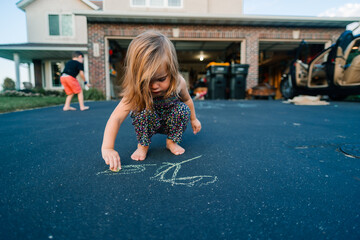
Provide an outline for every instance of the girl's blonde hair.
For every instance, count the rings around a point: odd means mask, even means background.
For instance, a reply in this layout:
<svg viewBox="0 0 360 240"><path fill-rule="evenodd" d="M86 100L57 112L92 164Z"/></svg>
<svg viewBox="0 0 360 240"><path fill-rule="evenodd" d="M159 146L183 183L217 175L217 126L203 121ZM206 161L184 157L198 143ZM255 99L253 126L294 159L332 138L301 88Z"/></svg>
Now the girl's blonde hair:
<svg viewBox="0 0 360 240"><path fill-rule="evenodd" d="M153 102L150 87L150 82L154 76L155 73L161 65L165 63L167 68L168 77L170 77L170 85L164 97L166 98L174 93L177 94L177 87L179 83L179 76L177 56L175 49L171 41L167 37L160 33L153 31L146 31L132 40L128 48L125 61L126 67L123 84L123 90L121 95L127 99L127 103L133 111L141 111L145 109L152 109Z"/></svg>

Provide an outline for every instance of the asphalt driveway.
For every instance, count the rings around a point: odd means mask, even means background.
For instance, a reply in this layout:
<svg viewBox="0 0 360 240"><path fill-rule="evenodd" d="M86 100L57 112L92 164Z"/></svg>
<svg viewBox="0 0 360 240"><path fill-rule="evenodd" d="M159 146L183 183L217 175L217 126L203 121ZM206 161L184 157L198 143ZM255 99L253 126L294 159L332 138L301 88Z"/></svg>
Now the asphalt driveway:
<svg viewBox="0 0 360 240"><path fill-rule="evenodd" d="M122 124L115 147L121 154L123 170L118 173L109 172L101 156L100 149L105 123L118 102L89 102L90 111L63 112L61 106L4 114L0 114L0 180L0 239L13 239L360 239L360 103L333 102L328 106L298 106L285 104L280 101L196 101L197 115L203 126L202 132L194 137L189 127L184 136L182 145L186 150L185 155L175 156L165 149L165 137L161 135L154 136L147 159L142 162L131 161L130 156L136 147L136 138L129 118Z"/></svg>

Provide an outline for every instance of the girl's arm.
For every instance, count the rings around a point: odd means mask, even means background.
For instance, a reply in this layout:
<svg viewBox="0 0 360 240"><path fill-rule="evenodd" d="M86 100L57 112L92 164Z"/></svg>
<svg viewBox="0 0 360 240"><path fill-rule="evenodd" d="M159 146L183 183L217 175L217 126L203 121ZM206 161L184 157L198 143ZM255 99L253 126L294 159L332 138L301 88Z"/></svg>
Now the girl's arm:
<svg viewBox="0 0 360 240"><path fill-rule="evenodd" d="M106 125L104 133L103 141L101 149L103 158L107 165L110 165L110 170L117 171L121 169L120 157L117 151L114 150L115 141L116 137L121 125L128 115L130 111L129 106L125 103L127 99L123 98L113 112L110 117Z"/></svg>
<svg viewBox="0 0 360 240"><path fill-rule="evenodd" d="M191 112L190 119L193 130L193 133L196 134L201 130L201 124L199 120L198 120L196 116L194 104L192 99L188 91L185 79L182 76L180 82L179 87L180 89L179 94L182 101L189 107Z"/></svg>

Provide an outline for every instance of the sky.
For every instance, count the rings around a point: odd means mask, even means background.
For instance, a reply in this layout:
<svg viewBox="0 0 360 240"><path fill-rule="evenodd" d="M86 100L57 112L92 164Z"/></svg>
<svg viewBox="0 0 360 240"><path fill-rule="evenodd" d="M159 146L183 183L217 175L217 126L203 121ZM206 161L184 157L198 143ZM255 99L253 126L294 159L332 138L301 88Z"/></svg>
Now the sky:
<svg viewBox="0 0 360 240"><path fill-rule="evenodd" d="M360 22L360 0L304 0L300 1L290 0L243 0L244 6L244 14L255 15L297 16L308 16L331 17L359 17ZM26 21L25 13L15 6L19 0L0 0L0 44L17 43L23 43L27 42ZM4 79L9 77L15 80L15 62L0 58L0 90ZM21 69L20 74L21 82L28 81L28 69L27 65L21 65Z"/></svg>

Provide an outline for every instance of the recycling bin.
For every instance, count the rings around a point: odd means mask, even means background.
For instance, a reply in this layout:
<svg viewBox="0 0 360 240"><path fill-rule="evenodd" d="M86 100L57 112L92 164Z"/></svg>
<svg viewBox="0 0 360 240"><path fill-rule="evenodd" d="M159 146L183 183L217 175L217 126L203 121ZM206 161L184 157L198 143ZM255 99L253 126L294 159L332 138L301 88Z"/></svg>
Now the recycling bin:
<svg viewBox="0 0 360 240"><path fill-rule="evenodd" d="M245 99L246 93L246 79L248 72L249 65L247 64L233 64L231 65L230 78L230 98L233 99Z"/></svg>
<svg viewBox="0 0 360 240"><path fill-rule="evenodd" d="M213 63L208 64L206 77L208 80L208 94L207 98L212 99L225 99L226 91L226 87L228 75L229 67L229 63L217 63L211 62Z"/></svg>

